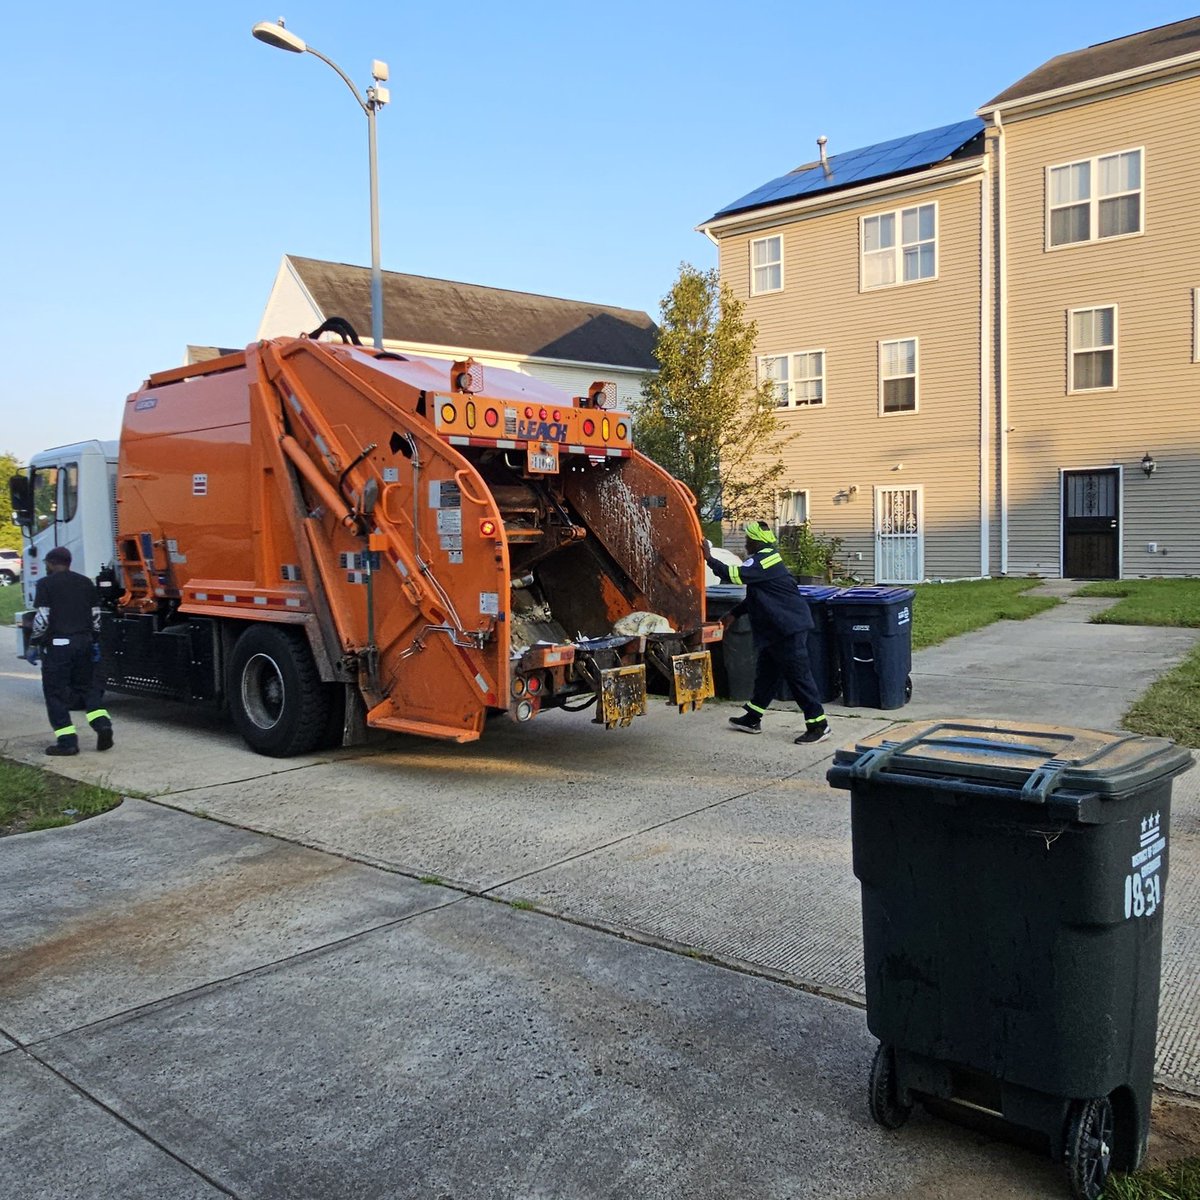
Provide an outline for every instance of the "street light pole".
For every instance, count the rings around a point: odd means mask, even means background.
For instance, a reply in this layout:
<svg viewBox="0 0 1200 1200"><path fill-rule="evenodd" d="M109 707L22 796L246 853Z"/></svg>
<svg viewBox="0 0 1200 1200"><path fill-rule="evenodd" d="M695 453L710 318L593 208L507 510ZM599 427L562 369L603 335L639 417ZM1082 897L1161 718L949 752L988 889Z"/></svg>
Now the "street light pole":
<svg viewBox="0 0 1200 1200"><path fill-rule="evenodd" d="M371 262L371 304L372 340L376 349L383 349L383 299L379 223L378 174L376 128L376 112L390 101L389 89L380 85L388 80L387 63L377 60L372 63L373 84L366 90L365 99L343 70L333 61L310 46L284 26L284 21L281 17L277 24L261 22L252 27L252 33L255 38L269 45L296 53L310 53L331 67L343 80L366 115L368 124L370 198Z"/></svg>

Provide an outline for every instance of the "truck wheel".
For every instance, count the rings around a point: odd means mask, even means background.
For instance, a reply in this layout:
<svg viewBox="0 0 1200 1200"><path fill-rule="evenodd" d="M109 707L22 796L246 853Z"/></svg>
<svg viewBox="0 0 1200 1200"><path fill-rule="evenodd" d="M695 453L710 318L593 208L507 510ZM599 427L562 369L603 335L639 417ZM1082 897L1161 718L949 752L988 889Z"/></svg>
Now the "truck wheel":
<svg viewBox="0 0 1200 1200"><path fill-rule="evenodd" d="M880 1043L876 1051L871 1069L869 1083L869 1108L872 1118L880 1125L888 1129L897 1129L907 1121L912 1111L912 1106L901 1103L898 1095L894 1051L891 1045Z"/></svg>
<svg viewBox="0 0 1200 1200"><path fill-rule="evenodd" d="M1104 1191L1110 1168L1114 1136L1114 1117L1112 1104L1108 1096L1073 1103L1068 1117L1065 1162L1072 1193L1079 1200L1096 1200Z"/></svg>
<svg viewBox="0 0 1200 1200"><path fill-rule="evenodd" d="M303 754L315 748L326 734L331 698L330 687L321 681L304 636L290 629L261 625L248 628L238 640L231 655L229 697L234 724L252 750L273 757L288 757Z"/></svg>

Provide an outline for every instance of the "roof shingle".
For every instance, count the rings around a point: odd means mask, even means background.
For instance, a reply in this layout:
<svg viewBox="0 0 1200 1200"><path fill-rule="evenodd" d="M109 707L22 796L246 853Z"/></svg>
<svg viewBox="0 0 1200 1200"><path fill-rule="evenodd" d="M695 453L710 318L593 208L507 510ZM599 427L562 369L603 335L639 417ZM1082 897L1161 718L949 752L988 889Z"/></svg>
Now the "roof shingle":
<svg viewBox="0 0 1200 1200"><path fill-rule="evenodd" d="M658 328L646 312L387 271L383 272L384 338L393 342L483 350L652 370L658 365L652 354ZM344 316L364 338L371 329L371 274L368 268L288 255L288 259L324 316Z"/></svg>
<svg viewBox="0 0 1200 1200"><path fill-rule="evenodd" d="M1057 56L1028 74L982 106L981 111L1019 99L1084 83L1137 68L1200 52L1200 17L1193 17Z"/></svg>

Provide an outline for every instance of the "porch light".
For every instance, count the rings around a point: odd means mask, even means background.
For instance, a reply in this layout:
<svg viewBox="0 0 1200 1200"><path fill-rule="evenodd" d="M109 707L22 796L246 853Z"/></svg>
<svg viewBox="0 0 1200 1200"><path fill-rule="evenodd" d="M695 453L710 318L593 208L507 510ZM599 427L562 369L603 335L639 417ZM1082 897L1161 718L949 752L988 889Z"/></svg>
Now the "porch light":
<svg viewBox="0 0 1200 1200"><path fill-rule="evenodd" d="M1155 472L1157 465L1155 460L1148 451L1141 460L1141 467L1147 478L1149 478Z"/></svg>

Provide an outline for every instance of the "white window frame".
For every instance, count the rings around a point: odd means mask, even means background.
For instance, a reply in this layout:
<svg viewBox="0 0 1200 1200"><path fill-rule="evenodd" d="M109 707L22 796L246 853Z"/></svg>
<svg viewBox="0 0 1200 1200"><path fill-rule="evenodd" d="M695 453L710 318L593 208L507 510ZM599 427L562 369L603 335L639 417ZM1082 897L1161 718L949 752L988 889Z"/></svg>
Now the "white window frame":
<svg viewBox="0 0 1200 1200"><path fill-rule="evenodd" d="M917 413L919 409L920 352L918 336L889 339L882 339L878 342L877 361L878 387L878 407L879 415L885 417L902 417ZM885 390L885 380L909 378L909 374L884 376L885 346L898 345L907 342L913 343L913 357L914 403L912 408L887 411L884 406Z"/></svg>
<svg viewBox="0 0 1200 1200"><path fill-rule="evenodd" d="M931 200L900 208L867 214L860 218L860 292L932 282L938 280L940 263L938 250L940 223L939 202ZM906 212L916 212L925 207L933 208L933 274L909 280L903 279L904 251L907 246L919 246L928 239L920 239L906 244L903 238L903 217ZM867 222L884 218L890 216L894 219L895 239L890 249L893 261L894 278L891 282L868 283L866 265L869 252L873 256L882 255L883 251L866 251L866 232Z"/></svg>
<svg viewBox="0 0 1200 1200"><path fill-rule="evenodd" d="M777 293L784 290L784 240L782 234L773 234L749 240L750 292L751 296ZM756 266L755 261L755 246L766 243L773 241L778 242L778 259ZM756 271L767 270L776 265L779 269L779 286L760 288L756 286Z"/></svg>
<svg viewBox="0 0 1200 1200"><path fill-rule="evenodd" d="M1146 224L1146 151L1144 146L1130 146L1119 150L1048 165L1045 169L1045 249L1049 252L1102 242L1110 242L1144 236ZM1089 238L1055 244L1052 240L1052 213L1058 208L1072 207L1073 205L1052 205L1052 175L1054 171L1079 165L1089 163ZM1137 189L1124 191L1101 197L1098 190L1099 161L1134 152L1140 155L1140 184ZM1135 231L1101 237L1099 233L1099 206L1101 199L1134 194L1139 196L1139 228Z"/></svg>
<svg viewBox="0 0 1200 1200"><path fill-rule="evenodd" d="M782 384L784 388L784 397L782 401L777 400L777 409L809 409L825 407L827 396L827 353L822 347L812 349L782 352L775 354L759 354L756 359L757 378L759 382L771 377L777 385ZM796 359L802 356L808 357L821 354L822 373L799 380L795 371ZM821 399L817 401L800 401L796 399L797 383L810 381L821 380ZM767 374L768 364L779 362L784 364L782 381Z"/></svg>
<svg viewBox="0 0 1200 1200"><path fill-rule="evenodd" d="M777 530L785 526L792 526L806 524L810 519L810 494L809 489L785 489L785 494L780 497L779 511L776 523ZM800 497L803 510L803 518L798 521L784 519L789 515L787 511L788 506L794 503L794 497Z"/></svg>
<svg viewBox="0 0 1200 1200"><path fill-rule="evenodd" d="M1068 394L1088 394L1117 391L1118 385L1119 312L1117 304L1095 304L1076 307L1067 310L1067 374ZM1108 349L1108 346L1098 346L1076 347L1074 343L1074 318L1077 313L1100 311L1107 309L1111 310L1113 327L1111 348L1112 354L1112 384L1100 387L1075 387L1075 353L1086 353Z"/></svg>

